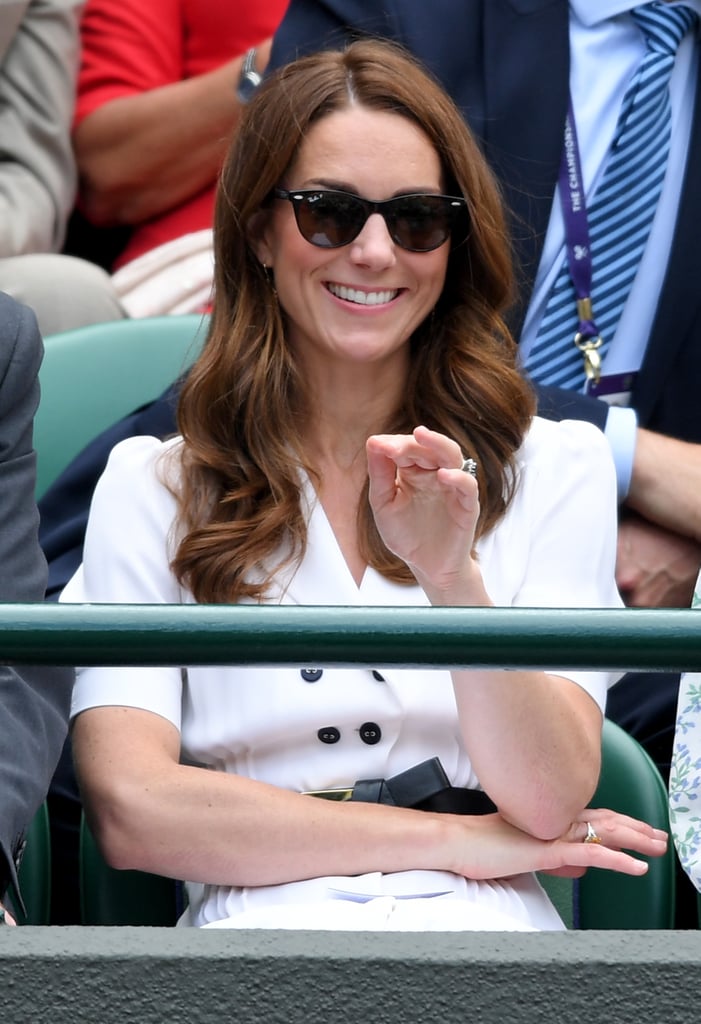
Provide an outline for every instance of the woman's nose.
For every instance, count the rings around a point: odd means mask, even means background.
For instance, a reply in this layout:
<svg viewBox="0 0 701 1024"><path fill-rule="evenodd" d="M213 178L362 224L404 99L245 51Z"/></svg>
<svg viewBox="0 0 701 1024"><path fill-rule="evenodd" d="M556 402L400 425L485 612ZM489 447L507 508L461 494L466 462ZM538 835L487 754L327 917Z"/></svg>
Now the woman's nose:
<svg viewBox="0 0 701 1024"><path fill-rule="evenodd" d="M389 233L387 225L381 214L375 213L370 215L359 234L351 245L351 259L358 263L374 267L392 266L396 261L396 246Z"/></svg>

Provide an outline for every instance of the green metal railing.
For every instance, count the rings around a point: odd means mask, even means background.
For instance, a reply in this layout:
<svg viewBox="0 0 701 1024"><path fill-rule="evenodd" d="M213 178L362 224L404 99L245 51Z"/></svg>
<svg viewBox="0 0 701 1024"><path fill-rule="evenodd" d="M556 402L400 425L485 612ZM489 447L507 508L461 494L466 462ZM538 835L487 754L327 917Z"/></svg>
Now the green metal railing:
<svg viewBox="0 0 701 1024"><path fill-rule="evenodd" d="M215 664L359 666L514 667L672 671L701 669L701 614L687 610L446 608L289 606L92 605L0 604L0 663L25 663L99 665L174 665Z"/></svg>

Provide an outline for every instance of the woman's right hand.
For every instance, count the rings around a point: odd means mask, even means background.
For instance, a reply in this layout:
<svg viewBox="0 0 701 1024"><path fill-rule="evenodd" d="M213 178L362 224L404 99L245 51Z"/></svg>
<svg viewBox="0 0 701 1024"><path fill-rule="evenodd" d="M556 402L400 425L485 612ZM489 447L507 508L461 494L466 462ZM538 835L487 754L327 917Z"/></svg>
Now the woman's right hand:
<svg viewBox="0 0 701 1024"><path fill-rule="evenodd" d="M648 857L661 856L667 851L668 834L638 820L608 809L586 808L561 837L549 840L538 839L513 826L498 814L469 818L470 834L466 844L461 844L453 870L469 878L482 879L505 877L535 871L570 877L582 876L589 867L597 867L632 875L644 875L648 869L648 863L631 854L640 854ZM589 823L602 842L585 841Z"/></svg>

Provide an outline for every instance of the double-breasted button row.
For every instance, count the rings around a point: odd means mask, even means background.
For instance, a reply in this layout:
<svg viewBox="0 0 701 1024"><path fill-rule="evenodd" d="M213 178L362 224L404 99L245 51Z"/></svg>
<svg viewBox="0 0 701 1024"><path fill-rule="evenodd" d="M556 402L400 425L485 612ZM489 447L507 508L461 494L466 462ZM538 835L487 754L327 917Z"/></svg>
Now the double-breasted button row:
<svg viewBox="0 0 701 1024"><path fill-rule="evenodd" d="M374 745L381 741L382 734L380 726L376 723L372 722L366 722L361 725L357 731L361 740L368 745ZM341 739L341 731L336 726L326 726L318 730L317 735L320 741L329 744L335 744Z"/></svg>
<svg viewBox="0 0 701 1024"><path fill-rule="evenodd" d="M301 670L301 676L303 680L309 683L313 683L319 681L323 675L323 669L306 668ZM384 682L385 680L381 673L376 670L372 670L372 674L375 679L380 682Z"/></svg>

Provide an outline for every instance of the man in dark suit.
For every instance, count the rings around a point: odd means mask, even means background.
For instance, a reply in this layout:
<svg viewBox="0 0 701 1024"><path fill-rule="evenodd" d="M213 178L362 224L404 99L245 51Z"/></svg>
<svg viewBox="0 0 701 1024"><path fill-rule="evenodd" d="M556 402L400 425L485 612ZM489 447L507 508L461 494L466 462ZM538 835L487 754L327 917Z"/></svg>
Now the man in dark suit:
<svg viewBox="0 0 701 1024"><path fill-rule="evenodd" d="M37 374L42 356L42 341L32 312L0 292L0 602L42 602L47 576L46 563L38 542L38 515L35 503L35 455L32 448L32 421L39 397ZM17 873L24 848L24 838L29 823L44 798L66 734L73 671L37 666L0 666L0 884L0 901L4 900L8 888L17 892Z"/></svg>

